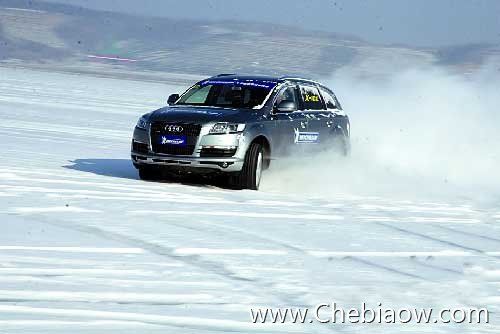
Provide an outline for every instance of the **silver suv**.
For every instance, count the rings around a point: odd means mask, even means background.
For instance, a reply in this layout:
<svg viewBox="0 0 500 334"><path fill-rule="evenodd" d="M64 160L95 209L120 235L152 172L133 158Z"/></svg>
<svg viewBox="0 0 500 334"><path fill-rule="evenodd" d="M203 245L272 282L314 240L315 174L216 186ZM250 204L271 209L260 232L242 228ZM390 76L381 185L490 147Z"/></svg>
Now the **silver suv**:
<svg viewBox="0 0 500 334"><path fill-rule="evenodd" d="M307 79L283 77L242 76L230 74L222 74L196 83L181 95L173 94L168 98L168 106L146 114L140 118L134 130L131 155L134 166L138 169L140 178L146 180L156 179L164 173L218 173L224 175L234 188L258 190L263 171L269 167L273 159L288 155L302 155L323 150L328 153L332 148L346 156L350 151L350 123L334 93L324 85Z"/></svg>

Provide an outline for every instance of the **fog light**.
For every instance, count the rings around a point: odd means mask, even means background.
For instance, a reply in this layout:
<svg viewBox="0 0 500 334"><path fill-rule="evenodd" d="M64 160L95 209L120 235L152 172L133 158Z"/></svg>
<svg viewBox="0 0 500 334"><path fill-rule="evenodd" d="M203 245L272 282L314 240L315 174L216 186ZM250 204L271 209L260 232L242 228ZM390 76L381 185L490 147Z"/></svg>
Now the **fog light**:
<svg viewBox="0 0 500 334"><path fill-rule="evenodd" d="M233 150L237 149L237 146L227 146L215 145L212 145L208 146L202 146L202 149L209 149L226 150Z"/></svg>

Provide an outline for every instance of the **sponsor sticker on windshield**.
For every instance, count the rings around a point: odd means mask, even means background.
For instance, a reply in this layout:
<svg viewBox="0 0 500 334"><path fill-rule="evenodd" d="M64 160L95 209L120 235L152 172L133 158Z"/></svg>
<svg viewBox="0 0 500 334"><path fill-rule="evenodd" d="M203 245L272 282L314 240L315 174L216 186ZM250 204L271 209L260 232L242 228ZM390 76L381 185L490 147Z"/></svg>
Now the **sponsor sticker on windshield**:
<svg viewBox="0 0 500 334"><path fill-rule="evenodd" d="M233 80L206 80L198 84L202 87L209 85L232 85L242 87L252 87L270 89L274 88L277 84L277 82L269 80L243 80L235 79Z"/></svg>

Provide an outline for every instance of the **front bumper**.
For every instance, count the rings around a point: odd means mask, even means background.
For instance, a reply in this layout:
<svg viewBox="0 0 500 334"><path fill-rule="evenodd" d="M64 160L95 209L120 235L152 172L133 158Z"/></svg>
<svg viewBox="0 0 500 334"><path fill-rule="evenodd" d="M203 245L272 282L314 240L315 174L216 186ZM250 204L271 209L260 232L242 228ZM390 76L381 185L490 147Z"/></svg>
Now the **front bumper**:
<svg viewBox="0 0 500 334"><path fill-rule="evenodd" d="M151 154L144 154L135 152L131 152L131 156L133 161L136 166L145 165L165 166L187 168L201 168L224 172L234 172L241 171L244 162L241 159L233 157L227 158L206 158L187 156L161 155Z"/></svg>
<svg viewBox="0 0 500 334"><path fill-rule="evenodd" d="M242 133L234 134L212 135L207 134L212 125L202 127L201 132L198 138L192 155L175 155L156 153L152 151L150 132L136 127L134 131L131 154L132 161L136 167L140 168L141 165L148 165L165 166L186 169L194 168L217 172L238 172L243 168L244 156L246 151L246 147L244 137ZM227 156L227 152L222 156L218 156L211 154L206 154L214 151L227 149L232 147L235 153L231 156Z"/></svg>

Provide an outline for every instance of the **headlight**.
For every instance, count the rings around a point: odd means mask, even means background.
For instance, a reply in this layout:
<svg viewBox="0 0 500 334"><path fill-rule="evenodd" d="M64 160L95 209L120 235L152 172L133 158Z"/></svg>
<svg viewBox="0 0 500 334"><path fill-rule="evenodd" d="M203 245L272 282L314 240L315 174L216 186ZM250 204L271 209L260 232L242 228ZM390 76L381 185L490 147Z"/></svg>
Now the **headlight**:
<svg viewBox="0 0 500 334"><path fill-rule="evenodd" d="M212 134L222 134L237 133L242 132L245 128L245 124L230 123L224 122L220 122L222 123L217 123L210 129L209 133Z"/></svg>
<svg viewBox="0 0 500 334"><path fill-rule="evenodd" d="M148 124L148 119L143 116L138 120L136 127L142 129L147 130Z"/></svg>

